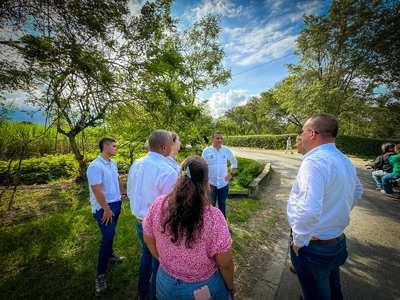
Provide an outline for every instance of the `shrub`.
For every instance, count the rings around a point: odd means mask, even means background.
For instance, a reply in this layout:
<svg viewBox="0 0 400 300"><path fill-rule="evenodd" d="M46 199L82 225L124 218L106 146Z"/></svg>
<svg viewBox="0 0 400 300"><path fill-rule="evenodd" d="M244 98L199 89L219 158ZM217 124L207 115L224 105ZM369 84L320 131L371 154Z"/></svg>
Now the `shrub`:
<svg viewBox="0 0 400 300"><path fill-rule="evenodd" d="M389 140L382 140L349 136L339 135L336 140L336 145L340 151L346 154L370 157L375 157L382 154L381 145L386 142L390 142L399 143L399 141ZM296 135L284 134L286 135L262 135L240 136L234 136L224 137L224 144L228 146L244 147L248 147L265 149L284 150L286 147L286 141L288 136L292 136L292 143L294 146Z"/></svg>
<svg viewBox="0 0 400 300"><path fill-rule="evenodd" d="M261 163L250 159L243 158L237 157L238 163L238 167L233 178L230 183L230 186L234 186L237 185L244 188L248 188L248 187L253 180L262 172L264 168L264 164Z"/></svg>
<svg viewBox="0 0 400 300"><path fill-rule="evenodd" d="M55 180L64 179L70 179L77 175L78 165L73 155L62 155L58 156L48 155L40 158L32 158L22 161L20 172L21 175L19 183L27 185L38 184L45 184ZM19 161L12 161L9 174L7 174L7 169L10 162L0 161L0 185L15 184Z"/></svg>

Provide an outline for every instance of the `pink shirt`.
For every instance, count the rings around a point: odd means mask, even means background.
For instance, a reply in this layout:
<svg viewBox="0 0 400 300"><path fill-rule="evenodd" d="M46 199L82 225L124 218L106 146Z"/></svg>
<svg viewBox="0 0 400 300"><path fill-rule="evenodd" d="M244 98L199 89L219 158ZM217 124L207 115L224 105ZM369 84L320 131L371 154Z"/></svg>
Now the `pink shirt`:
<svg viewBox="0 0 400 300"><path fill-rule="evenodd" d="M220 210L210 205L204 210L204 220L201 238L190 249L185 247L185 239L182 240L179 246L174 245L171 241L171 236L166 233L162 233L161 207L165 194L156 199L149 209L142 223L144 232L148 236L156 238L156 246L159 256L159 261L161 266L167 273L176 278L188 282L194 282L207 280L213 275L218 268L214 256L217 253L223 253L227 251L231 248L232 242L226 221ZM166 201L164 205L169 205Z"/></svg>

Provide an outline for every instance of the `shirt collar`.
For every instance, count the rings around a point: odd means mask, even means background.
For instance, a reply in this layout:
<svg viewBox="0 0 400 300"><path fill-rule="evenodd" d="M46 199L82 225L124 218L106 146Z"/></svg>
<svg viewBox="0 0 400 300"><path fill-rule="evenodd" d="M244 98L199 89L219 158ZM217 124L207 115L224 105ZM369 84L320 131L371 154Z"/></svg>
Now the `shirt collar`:
<svg viewBox="0 0 400 300"><path fill-rule="evenodd" d="M336 147L335 143L325 143L327 144L323 144L316 147L307 153L303 156L303 160L308 157L320 151L327 150L336 149Z"/></svg>
<svg viewBox="0 0 400 300"><path fill-rule="evenodd" d="M151 157L155 159L161 160L165 160L166 158L166 157L156 152L152 152L150 150L147 154L147 156Z"/></svg>
<svg viewBox="0 0 400 300"><path fill-rule="evenodd" d="M100 154L98 157L103 164L107 164L111 163L111 158L110 161L106 161Z"/></svg>

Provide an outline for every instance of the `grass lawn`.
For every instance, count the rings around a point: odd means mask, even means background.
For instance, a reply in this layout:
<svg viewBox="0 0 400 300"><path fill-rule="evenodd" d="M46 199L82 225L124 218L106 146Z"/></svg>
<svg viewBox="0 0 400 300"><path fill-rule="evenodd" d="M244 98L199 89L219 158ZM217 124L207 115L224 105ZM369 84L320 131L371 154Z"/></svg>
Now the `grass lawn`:
<svg viewBox="0 0 400 300"><path fill-rule="evenodd" d="M8 191L4 192L0 204L0 254L2 258L0 264L2 275L0 281L0 293L4 299L94 299L94 283L97 255L100 239L100 232L91 213L87 184L69 184L60 189L24 190L17 191L13 200L13 208L7 209L12 194ZM114 244L114 248L118 255L126 257L125 262L108 270L107 275L109 290L104 299L114 299L137 298L136 290L139 258L141 251L135 228L135 219L131 214L128 201L125 201L118 225ZM245 230L246 226L252 214L262 206L258 200L246 199L228 200L227 208L228 220L235 231L232 237L234 241L233 250L236 260L243 256L252 233ZM241 230L235 230L241 226Z"/></svg>

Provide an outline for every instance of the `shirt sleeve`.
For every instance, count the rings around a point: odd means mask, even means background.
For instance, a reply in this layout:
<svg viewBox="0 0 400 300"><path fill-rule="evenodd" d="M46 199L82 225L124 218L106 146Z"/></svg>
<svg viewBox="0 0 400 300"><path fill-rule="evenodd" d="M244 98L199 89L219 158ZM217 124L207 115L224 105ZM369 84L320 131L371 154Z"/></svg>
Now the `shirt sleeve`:
<svg viewBox="0 0 400 300"><path fill-rule="evenodd" d="M207 162L206 158L206 154L207 148L205 148L202 153L202 158L206 160Z"/></svg>
<svg viewBox="0 0 400 300"><path fill-rule="evenodd" d="M177 172L174 171L166 176L162 185L162 194L165 195L169 194L172 190L177 181L178 177L178 176Z"/></svg>
<svg viewBox="0 0 400 300"><path fill-rule="evenodd" d="M297 200L297 206L302 209L297 209L294 218L294 225L292 226L293 234L293 239L296 245L300 247L304 246L308 246L309 242L313 235L314 230L318 224L321 216L323 203L324 187L324 178L323 173L316 164L311 160L304 160L301 166L298 174L299 194Z"/></svg>
<svg viewBox="0 0 400 300"><path fill-rule="evenodd" d="M127 195L131 202L132 200L133 202L134 196L132 193L133 185L132 179L133 175L133 163L132 166L131 166L128 174L127 185Z"/></svg>
<svg viewBox="0 0 400 300"><path fill-rule="evenodd" d="M103 182L103 176L101 167L94 165L90 165L87 170L87 174L89 185L93 185L102 184Z"/></svg>
<svg viewBox="0 0 400 300"><path fill-rule="evenodd" d="M353 195L354 200L353 202L352 209L353 209L361 197L363 193L363 188L360 182L358 177L357 177L355 189L354 196Z"/></svg>
<svg viewBox="0 0 400 300"><path fill-rule="evenodd" d="M228 159L231 163L233 169L234 167L236 170L237 166L237 160L235 156L234 156L232 151L228 148L227 147L228 153Z"/></svg>
<svg viewBox="0 0 400 300"><path fill-rule="evenodd" d="M223 253L227 251L231 248L232 244L232 240L229 231L227 223L221 211L218 209L211 208L212 210L211 215L214 220L212 229L213 239L211 254L213 257L217 253Z"/></svg>

